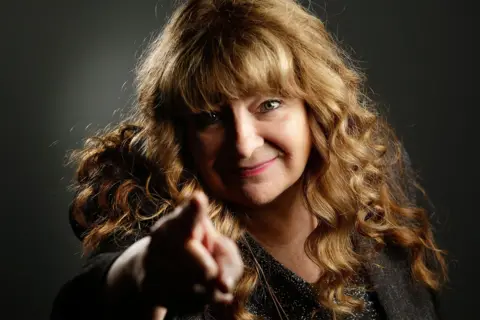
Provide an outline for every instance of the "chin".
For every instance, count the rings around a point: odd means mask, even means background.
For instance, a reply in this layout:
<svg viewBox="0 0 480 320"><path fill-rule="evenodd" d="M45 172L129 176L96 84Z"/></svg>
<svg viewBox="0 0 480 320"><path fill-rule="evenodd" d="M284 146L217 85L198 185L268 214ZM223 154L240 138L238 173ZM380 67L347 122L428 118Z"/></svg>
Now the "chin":
<svg viewBox="0 0 480 320"><path fill-rule="evenodd" d="M274 185L266 184L268 185L256 186L246 186L238 190L238 197L234 197L238 200L236 202L241 205L246 207L255 208L261 207L269 204L279 197L284 189L278 185Z"/></svg>
<svg viewBox="0 0 480 320"><path fill-rule="evenodd" d="M263 194L244 194L243 197L244 198L241 204L246 207L253 208L257 208L265 206L269 204L275 200L278 196L279 195Z"/></svg>

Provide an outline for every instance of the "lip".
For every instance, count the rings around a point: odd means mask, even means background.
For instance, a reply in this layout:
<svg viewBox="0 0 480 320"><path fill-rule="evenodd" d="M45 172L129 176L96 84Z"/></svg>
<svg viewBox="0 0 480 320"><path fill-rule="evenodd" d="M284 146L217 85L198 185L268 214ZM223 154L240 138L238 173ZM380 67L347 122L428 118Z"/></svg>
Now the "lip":
<svg viewBox="0 0 480 320"><path fill-rule="evenodd" d="M263 172L272 165L277 158L278 157L276 157L272 159L262 163L255 165L256 166L246 167L240 168L240 176L243 177L248 177L257 175Z"/></svg>

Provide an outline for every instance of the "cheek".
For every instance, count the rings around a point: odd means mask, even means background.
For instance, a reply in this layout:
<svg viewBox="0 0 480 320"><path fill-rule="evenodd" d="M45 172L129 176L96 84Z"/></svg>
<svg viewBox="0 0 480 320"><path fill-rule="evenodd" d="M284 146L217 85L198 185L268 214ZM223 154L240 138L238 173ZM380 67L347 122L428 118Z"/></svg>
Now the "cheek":
<svg viewBox="0 0 480 320"><path fill-rule="evenodd" d="M191 141L191 150L193 150L192 155L196 171L204 186L208 190L214 194L222 195L222 186L223 184L221 176L218 170L218 164L220 156L220 152L224 143L224 139L222 133L219 133L215 135L206 135L196 134Z"/></svg>
<svg viewBox="0 0 480 320"><path fill-rule="evenodd" d="M310 132L306 117L302 112L293 116L285 117L274 126L275 130L270 132L270 142L278 147L285 155L287 159L297 159L299 160L307 156L311 146L311 141Z"/></svg>
<svg viewBox="0 0 480 320"><path fill-rule="evenodd" d="M192 134L190 141L192 142L190 144L191 148L193 157L197 166L203 170L210 170L213 166L218 156L220 150L223 143L223 136L220 132L215 134L206 134L196 133Z"/></svg>

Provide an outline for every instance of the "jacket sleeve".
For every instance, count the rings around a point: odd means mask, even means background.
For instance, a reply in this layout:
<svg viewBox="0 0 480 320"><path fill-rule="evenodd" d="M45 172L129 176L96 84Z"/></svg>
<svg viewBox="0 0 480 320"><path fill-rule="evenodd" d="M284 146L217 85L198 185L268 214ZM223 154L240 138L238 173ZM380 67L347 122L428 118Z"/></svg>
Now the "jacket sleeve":
<svg viewBox="0 0 480 320"><path fill-rule="evenodd" d="M105 319L104 315L106 303L105 288L106 276L110 267L126 248L136 240L133 238L123 239L121 244L110 239L105 240L87 259L81 268L80 272L62 286L54 300L51 311L50 318L52 320L69 319L67 320L86 319Z"/></svg>
<svg viewBox="0 0 480 320"><path fill-rule="evenodd" d="M122 310L116 310L108 307L107 297L105 293L106 276L111 266L115 261L125 250L129 246L140 238L137 236L132 236L119 241L110 239L103 241L101 245L89 256L79 272L71 279L62 286L54 300L51 311L50 320L100 320L113 319L117 320L126 319L137 319L141 320L145 319L152 320L148 312L149 308L141 308L142 300L133 298L126 301L131 307L122 306ZM176 320L180 319L177 313L170 310L167 314L164 320ZM184 319L201 319L198 315L196 317ZM142 314L142 310L147 312Z"/></svg>

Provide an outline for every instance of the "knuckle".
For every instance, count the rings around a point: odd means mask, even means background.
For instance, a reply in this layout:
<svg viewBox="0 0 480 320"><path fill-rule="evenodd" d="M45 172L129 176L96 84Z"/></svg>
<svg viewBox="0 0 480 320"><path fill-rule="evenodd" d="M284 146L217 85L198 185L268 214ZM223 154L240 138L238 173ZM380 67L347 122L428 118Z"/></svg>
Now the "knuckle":
<svg viewBox="0 0 480 320"><path fill-rule="evenodd" d="M226 236L224 240L223 238L223 242L225 246L229 251L238 252L238 248L235 242L231 239L227 237Z"/></svg>
<svg viewBox="0 0 480 320"><path fill-rule="evenodd" d="M203 275L205 280L210 280L215 278L218 274L218 267L211 265L205 265L203 268Z"/></svg>

